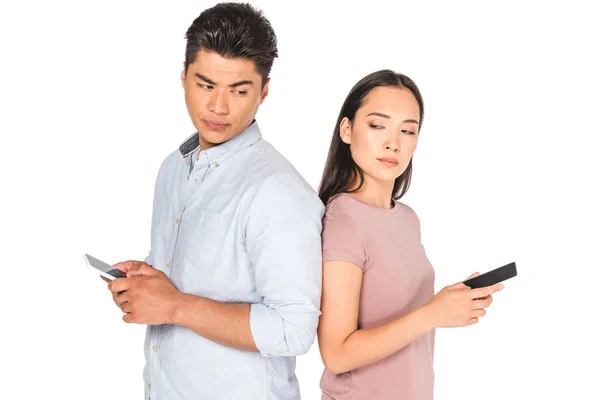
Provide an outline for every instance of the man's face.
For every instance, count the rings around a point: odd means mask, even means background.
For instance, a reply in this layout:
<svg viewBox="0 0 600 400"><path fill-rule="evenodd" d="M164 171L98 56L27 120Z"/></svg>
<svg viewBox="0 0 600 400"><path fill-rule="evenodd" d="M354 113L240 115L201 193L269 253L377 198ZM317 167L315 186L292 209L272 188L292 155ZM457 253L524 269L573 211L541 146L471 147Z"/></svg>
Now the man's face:
<svg viewBox="0 0 600 400"><path fill-rule="evenodd" d="M269 79L261 89L262 77L257 71L253 61L241 58L225 58L212 51L201 50L193 63L189 64L186 75L184 64L184 70L181 75L182 84L185 92L186 105L193 124L199 133L201 148L204 150L225 142L241 133L251 124L260 106L268 94Z"/></svg>

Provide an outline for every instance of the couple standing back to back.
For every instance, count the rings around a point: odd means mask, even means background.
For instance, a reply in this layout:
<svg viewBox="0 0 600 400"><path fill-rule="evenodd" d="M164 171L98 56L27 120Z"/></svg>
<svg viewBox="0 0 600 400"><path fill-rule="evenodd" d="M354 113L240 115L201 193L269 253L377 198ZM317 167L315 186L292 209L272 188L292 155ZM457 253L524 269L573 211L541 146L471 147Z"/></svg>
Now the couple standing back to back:
<svg viewBox="0 0 600 400"><path fill-rule="evenodd" d="M434 271L421 244L419 219L411 207L398 201L409 187L413 157L423 119L423 101L417 86L410 78L390 70L379 70L359 80L349 93L338 116L323 176L317 194L282 155L262 137L255 115L269 92L269 74L277 52L277 38L266 16L248 4L222 3L203 11L187 30L185 60L181 77L188 112L197 132L187 138L160 166L154 192L150 252L144 261L124 261L114 265L127 275L107 284L127 323L148 324L144 348L146 363L144 370L145 399L293 400L301 398L295 371L295 357L307 353L317 337L325 369L321 378L322 400L433 399L433 357L435 328L471 325L479 320L502 285L473 290L458 282L434 294Z"/></svg>

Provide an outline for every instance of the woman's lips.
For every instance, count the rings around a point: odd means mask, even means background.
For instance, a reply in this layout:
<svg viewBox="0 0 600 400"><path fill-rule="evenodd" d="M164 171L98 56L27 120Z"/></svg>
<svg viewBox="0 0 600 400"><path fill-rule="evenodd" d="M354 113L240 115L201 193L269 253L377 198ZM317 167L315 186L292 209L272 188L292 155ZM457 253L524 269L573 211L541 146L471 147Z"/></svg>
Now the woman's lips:
<svg viewBox="0 0 600 400"><path fill-rule="evenodd" d="M394 159L390 158L378 158L378 162L379 161L383 164L389 167L395 167L398 165L398 161Z"/></svg>

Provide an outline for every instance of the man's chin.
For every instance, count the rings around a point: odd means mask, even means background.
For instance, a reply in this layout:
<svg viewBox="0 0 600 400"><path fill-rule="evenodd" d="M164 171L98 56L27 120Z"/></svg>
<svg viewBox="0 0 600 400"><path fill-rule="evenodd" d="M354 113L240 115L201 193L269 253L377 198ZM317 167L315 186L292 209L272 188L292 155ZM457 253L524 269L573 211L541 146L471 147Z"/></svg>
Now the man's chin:
<svg viewBox="0 0 600 400"><path fill-rule="evenodd" d="M222 144L226 142L237 135L225 134L216 134L212 132L209 133L203 132L200 135L201 141L205 146L202 148L208 148L217 146Z"/></svg>

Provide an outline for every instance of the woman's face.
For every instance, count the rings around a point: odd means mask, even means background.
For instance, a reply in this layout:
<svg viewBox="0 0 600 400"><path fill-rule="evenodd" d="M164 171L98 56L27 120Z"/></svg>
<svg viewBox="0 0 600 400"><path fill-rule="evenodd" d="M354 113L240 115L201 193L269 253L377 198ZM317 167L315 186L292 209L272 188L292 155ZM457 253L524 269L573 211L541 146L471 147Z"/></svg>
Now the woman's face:
<svg viewBox="0 0 600 400"><path fill-rule="evenodd" d="M412 157L417 145L420 110L416 99L409 89L394 87L376 87L366 97L364 103L358 110L352 123L346 118L340 124L340 134L342 141L350 145L351 154L355 162L364 172L365 178L392 185L396 179L405 171Z"/></svg>

